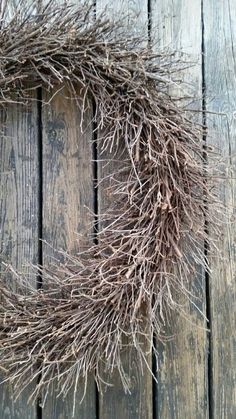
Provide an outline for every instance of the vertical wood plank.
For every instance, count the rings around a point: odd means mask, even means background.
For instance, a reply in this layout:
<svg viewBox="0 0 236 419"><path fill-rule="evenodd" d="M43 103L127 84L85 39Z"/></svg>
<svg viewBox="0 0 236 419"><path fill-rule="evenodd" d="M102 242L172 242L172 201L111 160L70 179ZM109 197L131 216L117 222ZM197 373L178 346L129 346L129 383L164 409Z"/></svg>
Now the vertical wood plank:
<svg viewBox="0 0 236 419"><path fill-rule="evenodd" d="M202 328L206 325L203 318L193 306L189 305L185 308L187 320L181 316L173 313L165 330L165 334L174 337L164 344L157 342L159 357L155 401L157 418L203 418L208 418L207 365L207 334ZM166 49L181 51L188 54L188 60L196 64L179 76L185 81L184 94L201 97L202 91L201 56L202 31L201 18L201 0L190 1L186 0L151 0L151 39L158 41L156 45ZM195 301L200 311L205 312L205 273L200 271L197 277L191 279L190 292L199 298ZM198 109L202 107L200 99L195 105Z"/></svg>
<svg viewBox="0 0 236 419"><path fill-rule="evenodd" d="M227 164L227 180L220 192L222 201L228 207L228 216L224 217L226 222L221 231L219 246L224 259L212 258L210 282L211 352L212 350L211 360L212 374L211 387L212 417L230 419L236 418L236 338L235 334L236 326L236 283L235 279L236 265L236 240L235 215L236 201L235 197L236 187L236 98L235 94L236 88L235 66L236 50L236 5L234 0L223 2L219 0L203 0L205 60L206 109L211 112L222 113L221 115L207 114L207 124L209 128L209 143L213 143L224 157Z"/></svg>
<svg viewBox="0 0 236 419"><path fill-rule="evenodd" d="M129 419L143 418L148 419L152 419L152 378L150 373L145 367L142 373L138 357L131 348L124 351L122 360L124 365L124 368L131 378L131 383L130 394L125 394L118 372L116 370L112 376L106 377L108 383L112 385L105 388L99 399L99 419L114 419L122 417ZM147 36L147 11L148 13L147 1L136 0L130 1L119 0L111 3L107 0L96 0L96 13L106 11L106 15L114 19L120 19L129 26L129 32L138 32L145 30L144 35ZM105 184L104 182L98 192L99 206L99 213L102 214L109 204L109 200L113 197L108 197L103 188ZM115 161L108 165L100 162L98 164L98 178L100 179L112 172L116 166ZM102 155L98 149L98 159L103 160L111 156L104 153ZM149 354L147 360L151 368L151 357ZM126 158L122 153L122 159Z"/></svg>
<svg viewBox="0 0 236 419"><path fill-rule="evenodd" d="M89 241L88 236L90 232L91 218L86 207L93 210L93 182L92 151L91 108L86 114L83 124L83 133L81 129L81 113L75 101L68 99L70 92L65 88L60 93L53 97L49 105L43 106L42 118L43 132L43 238L54 247L54 251L46 245L43 246L43 261L44 265L50 262L51 257L61 258L56 251L62 249L72 252L82 248ZM42 413L42 419L62 419L72 417L73 401L73 391L71 390L66 398L56 397L55 391L48 399ZM80 405L83 394L83 385L78 387L77 402L75 409L75 417L79 419L96 418L95 385L92 377L89 381L85 398ZM51 95L47 93L43 93L43 101L47 101ZM80 238L77 233L81 234L84 238Z"/></svg>
<svg viewBox="0 0 236 419"><path fill-rule="evenodd" d="M16 280L7 270L4 264L10 264L17 271L29 276L32 285L36 287L36 276L29 265L29 263L38 264L38 218L39 214L38 199L39 186L38 153L38 129L37 124L38 120L37 103L33 102L27 108L20 105L9 105L7 109L0 109L0 275L7 281ZM0 385L0 415L2 419L32 419L36 418L36 407L28 404L29 390L24 391L16 402L12 399L12 393L8 385Z"/></svg>
<svg viewBox="0 0 236 419"><path fill-rule="evenodd" d="M109 0L96 0L96 12L98 15L105 12L106 16L116 21L121 21L122 25L127 25L129 34L136 33L143 33L146 38L147 33L148 11L148 0L118 0L114 2L110 2Z"/></svg>
<svg viewBox="0 0 236 419"><path fill-rule="evenodd" d="M36 287L37 278L29 266L30 263L37 264L38 260L39 204L39 171L38 166L39 162L38 143L38 110L37 105L35 101L26 108L20 105L13 105L4 110L0 110L0 274L8 281L13 280L12 275L6 273L3 263L9 263L18 272L22 272L30 277L31 284ZM0 407L1 419L36 418L37 414L36 406L26 404L30 394L30 389L26 390L18 400L14 402L11 389L6 385L0 385ZM12 14L12 9L18 4L19 0L8 2L9 19ZM34 93L32 99L37 99Z"/></svg>
<svg viewBox="0 0 236 419"><path fill-rule="evenodd" d="M43 112L43 125L44 129L43 148L43 170L44 186L43 190L44 204L44 214L47 214L48 208L51 212L51 216L44 218L43 229L43 238L56 248L74 252L88 243L91 221L88 216L88 211L85 206L94 212L93 170L92 157L92 126L83 134L80 129L81 113L75 103L69 102L61 95L54 98L48 111ZM42 413L42 419L62 419L72 417L74 398L72 389L65 398L57 397L55 392L50 396ZM79 419L96 418L96 387L92 375L88 381L86 396L80 405L80 401L84 392L82 380L77 396L78 401L75 408L74 417ZM43 255L44 264L52 257L60 257L57 252L44 248ZM76 5L82 4L84 0L58 0L57 3L62 5L69 4ZM92 110L89 110L84 121L84 127L90 123L92 118ZM65 89L63 94L69 96L69 92ZM91 4L93 0L87 0L86 4ZM47 198L51 199L51 203L46 203ZM76 232L81 234L79 241ZM50 185L48 189L47 177Z"/></svg>

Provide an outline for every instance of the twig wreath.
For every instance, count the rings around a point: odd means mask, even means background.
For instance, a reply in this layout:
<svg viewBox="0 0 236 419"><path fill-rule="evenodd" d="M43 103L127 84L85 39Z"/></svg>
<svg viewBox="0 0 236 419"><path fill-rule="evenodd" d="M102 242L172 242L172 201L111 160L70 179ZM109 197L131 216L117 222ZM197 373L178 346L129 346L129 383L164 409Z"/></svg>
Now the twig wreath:
<svg viewBox="0 0 236 419"><path fill-rule="evenodd" d="M181 295L189 297L188 284L199 265L208 270L204 246L209 240L205 224L213 221L208 212L215 199L212 193L212 180L206 160L209 151L203 140L203 128L192 122L186 109L169 94L173 72L179 64L165 53L155 54L150 48L140 48L138 39L131 39L120 29L117 34L114 24L102 18L95 19L88 6L71 7L50 2L38 14L33 4L23 1L9 20L7 16L7 2L0 2L0 105L6 107L13 102L29 102L28 91L40 86L46 89L66 84L76 98L76 85L82 86L83 103L89 100L94 102L96 129L100 149L110 153L111 159L122 149L125 157L117 173L110 173L109 189L115 201L104 216L106 222L97 236L98 242L79 254L71 256L68 263L54 271L42 269L45 287L35 290L25 283L21 290L15 291L13 285L0 280L0 367L6 374L6 380L14 384L15 392L19 393L30 383L36 383L32 396L33 401L42 391L46 398L50 383L57 383L58 393L66 394L70 388L78 383L78 377L86 377L92 370L99 388L102 381L100 372L101 362L110 371L117 367L126 390L129 384L122 362L122 349L129 344L135 348L141 362L145 362L147 346L143 344L145 338L154 353L153 336L161 337L161 328L170 309L179 309Z"/></svg>

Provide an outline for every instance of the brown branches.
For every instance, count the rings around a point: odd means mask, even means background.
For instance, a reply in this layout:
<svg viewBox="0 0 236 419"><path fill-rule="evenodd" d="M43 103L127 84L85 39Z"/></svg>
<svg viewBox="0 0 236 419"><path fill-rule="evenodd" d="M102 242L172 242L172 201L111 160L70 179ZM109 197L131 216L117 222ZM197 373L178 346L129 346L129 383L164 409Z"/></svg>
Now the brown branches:
<svg viewBox="0 0 236 419"><path fill-rule="evenodd" d="M80 85L83 105L87 99L95 101L96 109L95 117L100 135L98 139L102 151L110 151L111 159L125 149L127 153L116 173L110 173L109 192L113 194L116 203L104 215L104 228L98 235L98 244L79 254L69 257L69 262L55 271L43 270L45 289L35 291L24 285L22 294L16 294L1 280L0 317L0 368L6 372L6 379L14 383L17 394L37 376L38 382L32 395L33 399L43 390L46 397L49 384L53 381L58 384L58 391L65 394L80 375L86 377L89 371L94 371L97 382L101 382L100 369L101 360L105 361L108 369L118 367L125 389L128 384L122 367L121 356L124 335L128 336L130 345L134 345L142 361L145 356L143 349L143 336L152 342L153 333L159 336L167 311L178 307L181 295L188 297L188 283L198 264L207 268L203 247L208 238L205 231L205 221L209 221L209 208L216 201L211 191L210 168L204 165L201 128L189 121L186 113L167 93L172 82L171 75L180 64L165 53L155 54L149 49L137 49L139 39L127 40L127 34L120 27L119 36L114 33L114 25L101 19L94 20L90 9L84 6L75 9L68 6L56 7L52 1L38 15L33 4L29 7L22 1L21 8L8 19L6 11L0 17L0 103L5 106L13 101L27 101L27 86L42 86L46 89L66 83L76 98L75 86ZM78 106L85 110L78 97Z"/></svg>

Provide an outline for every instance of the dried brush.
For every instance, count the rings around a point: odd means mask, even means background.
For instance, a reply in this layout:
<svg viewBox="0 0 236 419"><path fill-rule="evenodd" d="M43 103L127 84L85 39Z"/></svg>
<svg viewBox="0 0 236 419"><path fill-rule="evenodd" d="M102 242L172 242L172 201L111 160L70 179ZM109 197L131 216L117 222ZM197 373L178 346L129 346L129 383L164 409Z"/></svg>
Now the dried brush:
<svg viewBox="0 0 236 419"><path fill-rule="evenodd" d="M209 241L205 225L211 223L216 230L216 223L209 214L216 199L212 191L212 174L207 162L209 150L203 140L203 128L191 121L186 108L169 95L174 73L182 64L165 52L153 53L150 47L140 49L140 40L132 38L121 26L117 32L113 23L103 18L94 19L92 9L84 5L78 7L58 6L52 1L38 12L33 3L22 1L19 8L8 17L8 1L0 3L0 103L3 108L14 102L28 103L29 84L33 88L51 89L66 84L76 99L79 85L84 104L88 101L95 103L95 119L99 151L120 161L118 168L108 176L108 191L114 202L101 218L101 229L97 236L98 242L79 254L69 255L67 262L56 270L49 267L42 270L44 288L33 290L27 281L22 282L22 289L15 291L13 285L0 280L0 368L6 372L6 380L13 383L17 395L30 383L37 383L33 389L32 400L43 392L45 398L52 382L56 383L59 393L66 394L78 381L78 377L86 377L92 370L99 387L102 381L100 367L103 360L108 370L118 368L125 390L129 385L122 363L123 339L134 347L141 362L145 363L147 346L154 351L153 336L160 337L163 324L170 309L180 310L182 296L191 300L188 286L199 266L208 269L204 248ZM78 104L84 113L86 108L78 97Z"/></svg>

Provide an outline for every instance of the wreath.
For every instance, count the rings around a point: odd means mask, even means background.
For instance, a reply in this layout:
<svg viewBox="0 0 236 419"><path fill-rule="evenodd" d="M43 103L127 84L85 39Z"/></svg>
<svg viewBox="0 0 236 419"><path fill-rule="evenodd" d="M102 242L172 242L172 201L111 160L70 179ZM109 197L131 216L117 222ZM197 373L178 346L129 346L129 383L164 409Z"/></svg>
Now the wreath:
<svg viewBox="0 0 236 419"><path fill-rule="evenodd" d="M189 299L188 284L199 265L208 270L205 250L209 241L206 225L215 221L209 215L211 206L217 201L212 191L212 176L207 162L209 150L204 140L203 127L193 122L186 107L169 94L175 71L181 67L181 62L164 52L154 53L151 47L141 48L139 38L135 39L102 16L94 19L92 9L85 5L73 7L68 5L60 6L51 1L38 12L33 3L22 2L9 19L6 2L0 3L0 105L3 109L15 102L29 103L29 89L41 87L50 90L65 83L84 114L87 108L80 103L93 103L97 144L101 151L109 154L111 160L119 156L119 170L109 175L109 192L113 197L113 201L103 218L96 242L53 270L41 268L45 286L34 290L22 279L22 289L16 292L13 284L0 279L0 367L6 374L6 380L12 383L17 394L28 384L37 382L33 389L32 399L47 393L50 384L55 381L59 392L66 394L70 388L78 383L78 377L86 377L92 370L99 388L102 381L100 369L104 362L109 372L118 367L124 387L129 386L122 362L122 350L131 344L144 364L146 359L144 339L155 353L154 336L159 338L168 313L172 309L179 310L182 295Z"/></svg>

